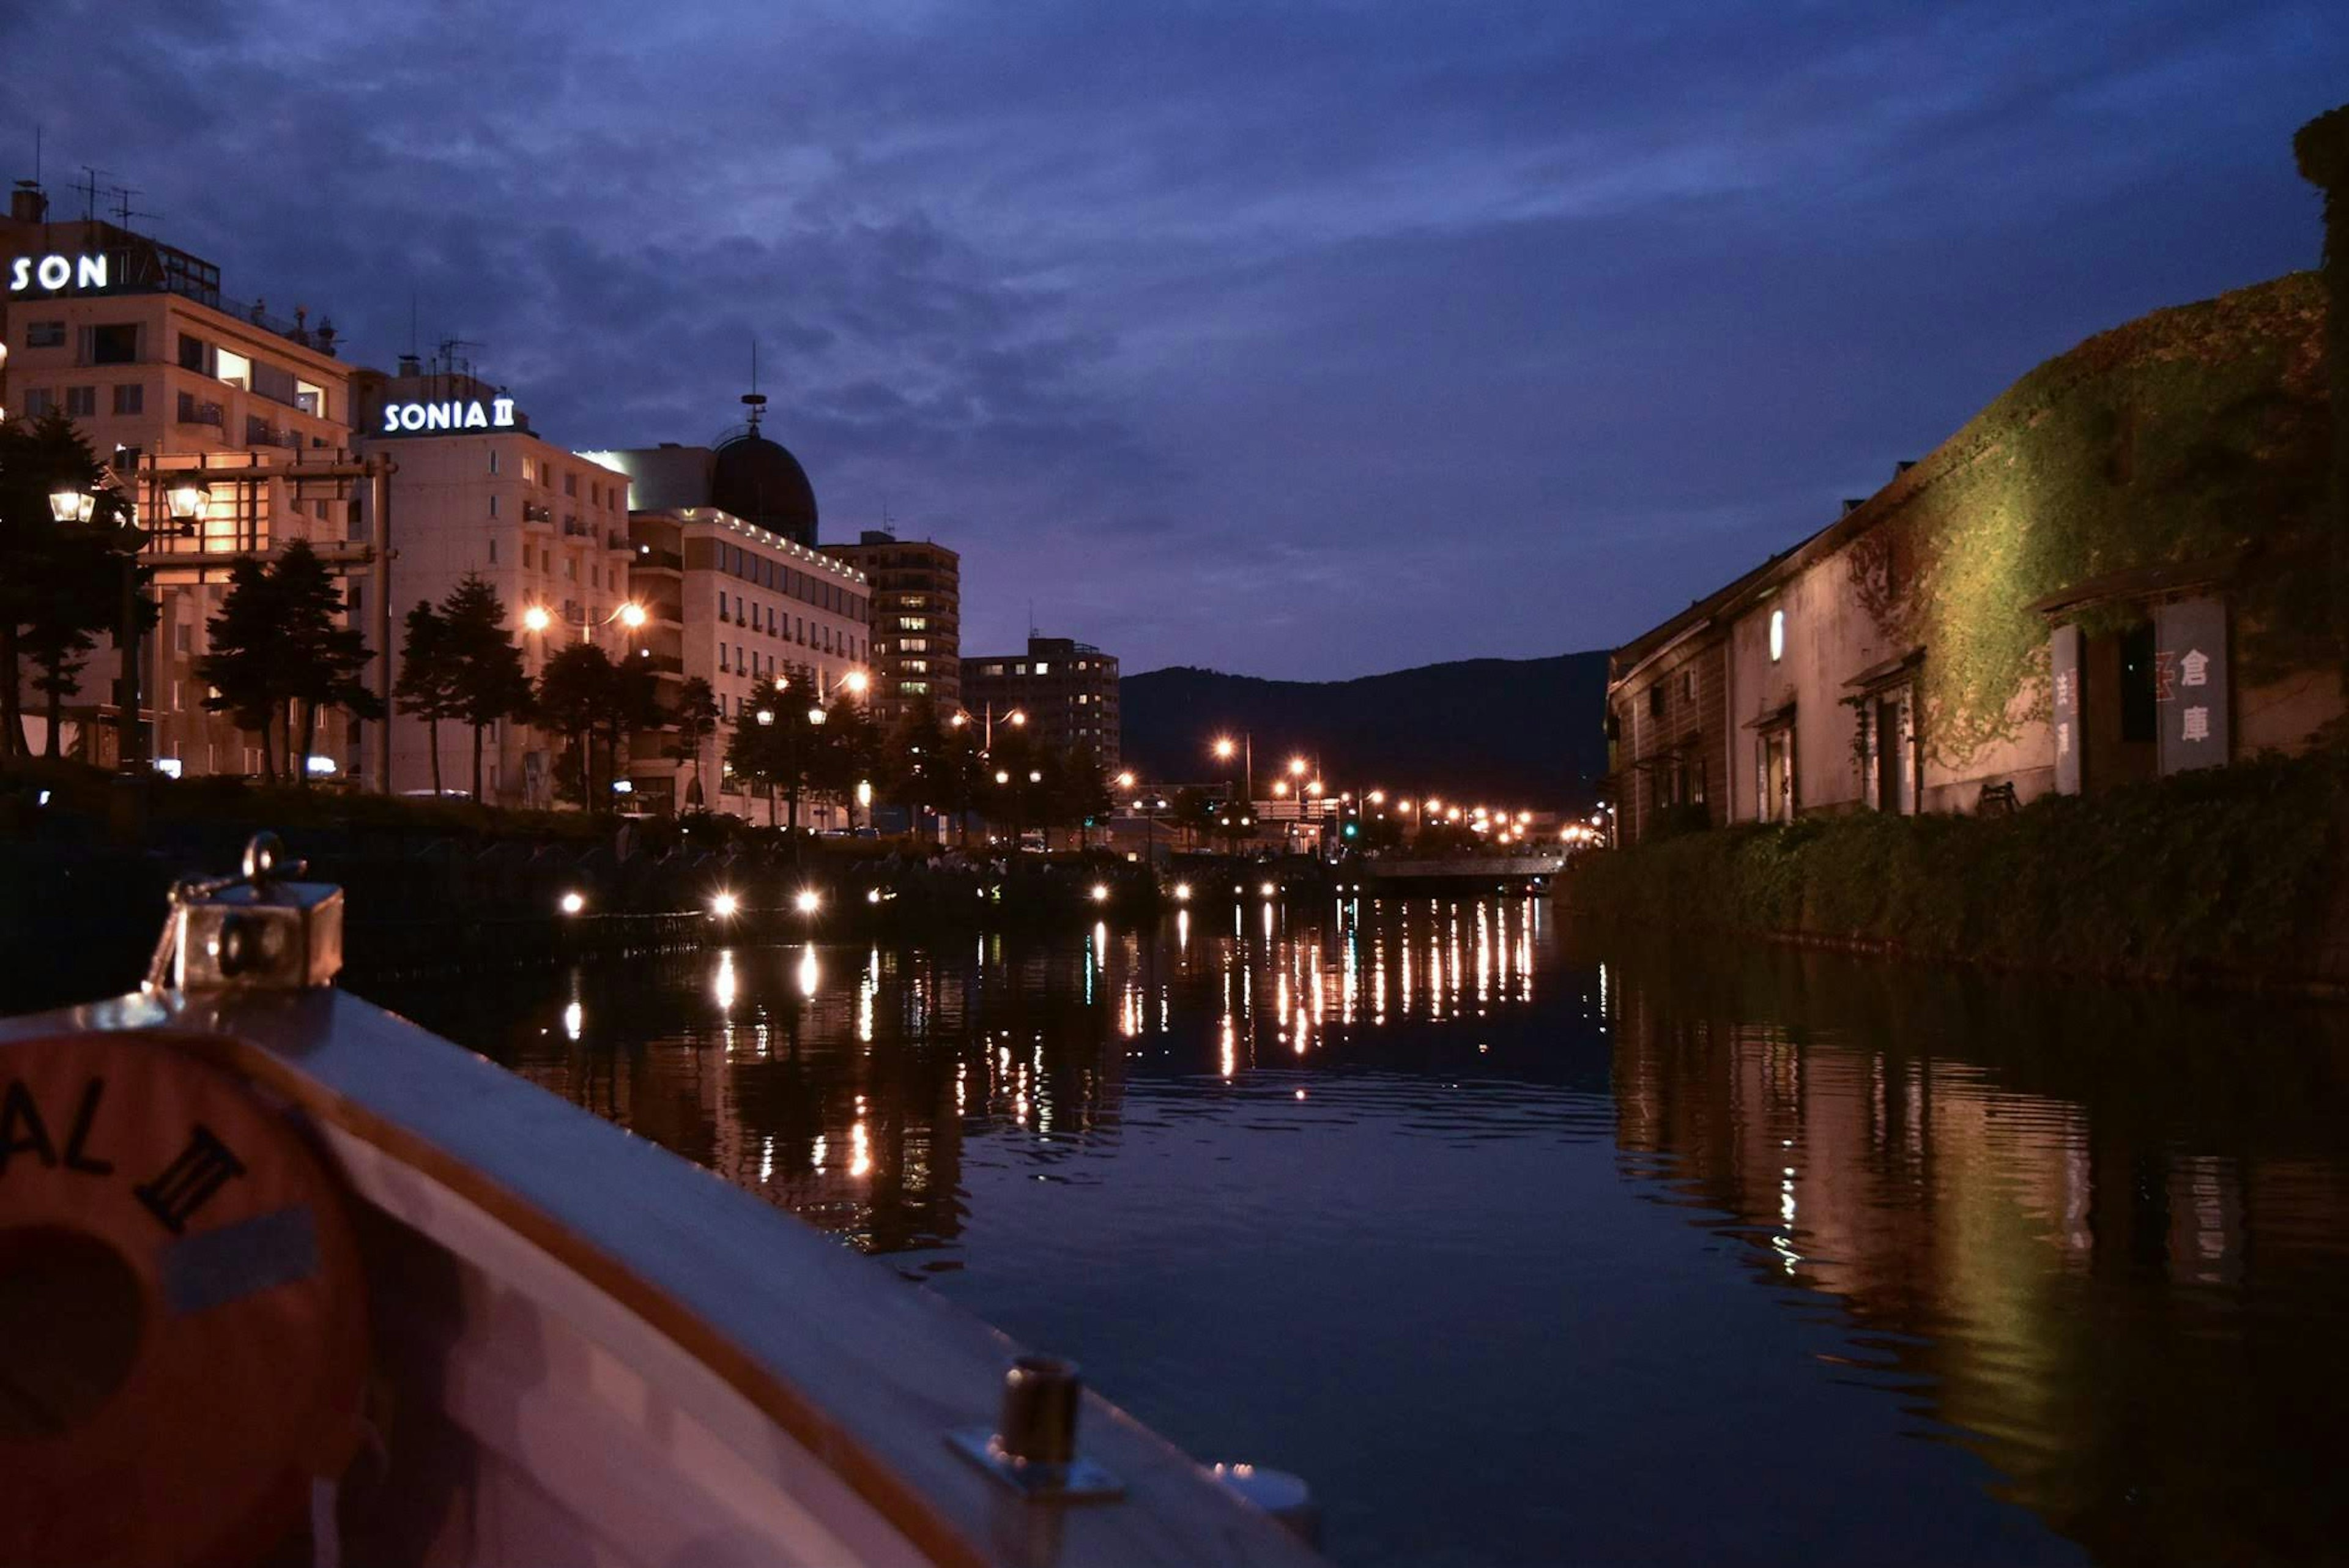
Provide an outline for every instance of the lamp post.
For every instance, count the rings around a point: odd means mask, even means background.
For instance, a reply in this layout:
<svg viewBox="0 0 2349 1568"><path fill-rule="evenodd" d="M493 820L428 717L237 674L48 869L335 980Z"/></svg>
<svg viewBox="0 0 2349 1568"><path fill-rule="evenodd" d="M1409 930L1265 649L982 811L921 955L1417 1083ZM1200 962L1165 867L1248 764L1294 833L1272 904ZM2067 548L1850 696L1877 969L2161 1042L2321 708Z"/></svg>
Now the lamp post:
<svg viewBox="0 0 2349 1568"><path fill-rule="evenodd" d="M575 620L567 617L562 618L563 623L579 633L581 640L593 643L597 628L617 622L626 633L632 633L645 625L648 614L639 603L626 600L600 620L584 616ZM531 604L523 609L522 619L524 629L533 634L543 634L554 625L558 618L544 604Z"/></svg>
<svg viewBox="0 0 2349 1568"><path fill-rule="evenodd" d="M983 705L982 756L991 753L992 739L992 726L996 717L990 701ZM1014 728L1025 727L1028 717L1023 709L1014 706L1003 715L1005 722ZM953 727L960 728L968 722L968 711L958 711L948 721Z"/></svg>
<svg viewBox="0 0 2349 1568"><path fill-rule="evenodd" d="M139 626L138 557L149 536L137 523L137 508L133 503L119 552L122 558L121 589L115 640L117 645L118 767L125 773L137 773L143 749L140 722L140 674L138 659ZM163 492L163 509L171 518L176 533L192 535L207 494L202 487L184 482ZM67 485L51 493L48 499L53 520L61 524L88 524L98 515L98 493ZM135 473L139 453L118 448L117 464L127 462Z"/></svg>

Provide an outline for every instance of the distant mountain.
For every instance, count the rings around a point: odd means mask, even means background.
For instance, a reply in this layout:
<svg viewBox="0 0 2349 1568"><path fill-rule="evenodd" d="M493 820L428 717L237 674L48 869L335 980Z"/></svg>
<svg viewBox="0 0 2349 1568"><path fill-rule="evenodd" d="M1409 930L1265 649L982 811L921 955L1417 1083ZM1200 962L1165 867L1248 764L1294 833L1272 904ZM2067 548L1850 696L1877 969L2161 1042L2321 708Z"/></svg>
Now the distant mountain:
<svg viewBox="0 0 2349 1568"><path fill-rule="evenodd" d="M1544 805L1578 805L1593 797L1606 764L1603 718L1607 653L1593 651L1534 659L1469 659L1335 682L1278 681L1180 666L1127 677L1120 684L1124 763L1154 781L1201 782L1226 776L1207 751L1216 735L1252 733L1258 793L1293 754L1318 755L1326 775L1338 784Z"/></svg>

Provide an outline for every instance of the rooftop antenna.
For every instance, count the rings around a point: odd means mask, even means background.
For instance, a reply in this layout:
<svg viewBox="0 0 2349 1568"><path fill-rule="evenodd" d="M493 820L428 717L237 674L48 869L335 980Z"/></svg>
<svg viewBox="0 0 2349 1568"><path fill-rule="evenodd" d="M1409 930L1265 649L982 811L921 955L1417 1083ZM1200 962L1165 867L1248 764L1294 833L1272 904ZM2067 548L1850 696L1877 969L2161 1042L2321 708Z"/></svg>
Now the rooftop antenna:
<svg viewBox="0 0 2349 1568"><path fill-rule="evenodd" d="M102 174L111 176L111 171L87 165L83 165L86 182L79 187L85 198L85 222L96 222L98 207L98 176Z"/></svg>
<svg viewBox="0 0 2349 1568"><path fill-rule="evenodd" d="M748 421L750 432L754 437L758 432L767 398L758 391L758 359L757 342L754 336L750 341L750 390L740 399L748 410Z"/></svg>
<svg viewBox="0 0 2349 1568"><path fill-rule="evenodd" d="M459 349L487 347L482 342L457 337L441 339L438 348L442 372L450 377L461 373L470 376L472 370L472 362L470 358L462 358L458 354ZM458 368L461 362L464 368L460 373Z"/></svg>
<svg viewBox="0 0 2349 1568"><path fill-rule="evenodd" d="M136 210L131 206L131 197L144 192L129 187L114 186L109 192L116 198L116 214L119 226L128 231L134 217L159 218L160 213Z"/></svg>

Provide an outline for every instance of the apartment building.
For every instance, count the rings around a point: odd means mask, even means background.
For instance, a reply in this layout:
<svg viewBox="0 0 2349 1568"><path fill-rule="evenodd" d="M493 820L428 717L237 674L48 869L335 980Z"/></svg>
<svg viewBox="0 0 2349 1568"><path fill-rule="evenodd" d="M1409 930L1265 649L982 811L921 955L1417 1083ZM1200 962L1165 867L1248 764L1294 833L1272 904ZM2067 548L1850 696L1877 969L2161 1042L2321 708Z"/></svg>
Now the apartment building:
<svg viewBox="0 0 2349 1568"><path fill-rule="evenodd" d="M350 369L337 358L334 327L297 304L289 317L222 296L216 265L101 218L56 219L39 189L20 185L0 226L0 407L12 415L66 414L102 460L110 455L154 537L145 551L161 618L140 646L141 753L169 774L252 774L261 765L257 745L223 716L206 712L192 665L206 650L206 620L218 610L232 561L296 537L310 540L336 572L360 578L375 559L359 532L358 482L350 472ZM104 766L118 763L117 649L103 641L82 670L80 691L67 707L65 749ZM359 758L359 729L333 713L315 740L310 771L329 777L353 771ZM204 492L199 516L185 535L163 526L166 491L191 482ZM352 615L365 618L367 583L351 582Z"/></svg>
<svg viewBox="0 0 2349 1568"><path fill-rule="evenodd" d="M963 661L963 705L972 712L991 711L999 719L1015 710L1026 714L1030 736L1048 748L1090 752L1103 768L1113 773L1121 764L1119 660L1091 645L1067 639L1030 637L1025 655L974 656Z"/></svg>
<svg viewBox="0 0 2349 1568"><path fill-rule="evenodd" d="M871 584L873 701L875 717L884 723L895 724L915 703L926 699L942 718L961 708L961 661L959 656L959 556L953 550L931 541L901 540L890 533L867 530L855 543L822 545L823 553L864 573Z"/></svg>

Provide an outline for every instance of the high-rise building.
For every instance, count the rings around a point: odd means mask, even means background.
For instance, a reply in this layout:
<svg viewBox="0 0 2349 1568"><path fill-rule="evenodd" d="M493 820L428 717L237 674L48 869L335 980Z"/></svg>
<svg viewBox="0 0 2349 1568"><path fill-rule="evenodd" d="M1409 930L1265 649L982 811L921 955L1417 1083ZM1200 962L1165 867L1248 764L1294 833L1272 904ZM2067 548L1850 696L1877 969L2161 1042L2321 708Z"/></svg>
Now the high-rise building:
<svg viewBox="0 0 2349 1568"><path fill-rule="evenodd" d="M1015 711L1024 713L1029 732L1037 742L1055 749L1089 751L1103 768L1114 773L1121 760L1118 659L1090 645L1070 639L1030 636L1025 655L972 656L963 661L963 706L971 712L991 712L997 723Z"/></svg>
<svg viewBox="0 0 2349 1568"><path fill-rule="evenodd" d="M543 440L508 392L444 360L425 365L408 356L392 375L363 369L352 377L360 451L390 457L389 536L396 551L390 579L393 638L398 641L405 615L420 600L439 605L471 574L487 581L506 608L533 683L548 658L574 640L594 641L616 659L644 656L640 620L630 607L628 493L626 475ZM554 763L562 738L512 722L500 722L484 740L483 798L495 804L545 808L555 804ZM392 788L404 793L429 790L434 780L429 728L421 720L403 715L392 721ZM440 781L445 789L470 789L472 734L460 723L440 724Z"/></svg>
<svg viewBox="0 0 2349 1568"><path fill-rule="evenodd" d="M361 625L374 554L365 542L350 454L350 369L338 360L332 322L296 306L290 320L222 296L214 265L104 219L53 220L45 194L20 185L0 226L0 409L13 415L66 414L101 460L111 459L152 538L143 553L160 617L139 648L138 752L169 774L253 774L262 766L258 739L202 706L208 689L194 675L233 559L303 537L348 585L351 616ZM65 708L63 750L102 765L118 763L117 650L103 642L81 671L79 690ZM305 764L313 774L341 774L357 763L357 728L327 712ZM192 488L202 495L184 532L168 526L168 493Z"/></svg>
<svg viewBox="0 0 2349 1568"><path fill-rule="evenodd" d="M876 719L895 724L913 704L926 698L942 718L961 708L959 642L959 556L956 551L929 541L902 540L886 532L864 531L856 544L823 545L823 553L863 571L871 583L874 705Z"/></svg>

